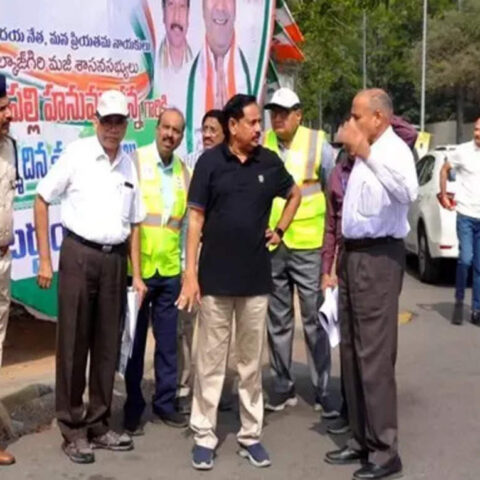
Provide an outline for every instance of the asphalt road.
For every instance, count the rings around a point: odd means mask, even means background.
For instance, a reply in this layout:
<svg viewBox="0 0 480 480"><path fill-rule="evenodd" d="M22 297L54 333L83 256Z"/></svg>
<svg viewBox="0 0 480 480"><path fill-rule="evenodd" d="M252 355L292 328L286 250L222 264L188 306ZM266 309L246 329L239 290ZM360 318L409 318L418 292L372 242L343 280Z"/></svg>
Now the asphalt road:
<svg viewBox="0 0 480 480"><path fill-rule="evenodd" d="M447 275L443 286L429 286L421 284L410 269L406 276L401 301L401 308L414 314L412 321L399 327L398 390L399 402L400 450L404 464L404 478L414 480L476 480L480 472L480 328L468 324L458 327L450 325L449 318L453 305L453 287L451 275ZM326 435L326 422L320 422L310 404L312 400L307 373L301 330L297 329L294 357L298 391L302 398L298 406L281 413L267 415L263 440L270 452L273 464L269 469L257 470L236 454L235 432L238 428L237 411L220 414L218 428L220 439L214 471L203 473L193 471L190 462L191 438L188 433L147 423L146 435L137 439L135 451L126 453L96 452L96 464L80 467L70 462L60 450L60 437L56 427L21 439L9 446L19 462L14 467L0 467L1 480L39 479L44 480L202 479L313 479L350 480L355 466L331 466L323 462L325 452L343 443L344 439ZM338 389L338 351L334 352L333 386ZM117 392L115 415L118 422L122 392Z"/></svg>

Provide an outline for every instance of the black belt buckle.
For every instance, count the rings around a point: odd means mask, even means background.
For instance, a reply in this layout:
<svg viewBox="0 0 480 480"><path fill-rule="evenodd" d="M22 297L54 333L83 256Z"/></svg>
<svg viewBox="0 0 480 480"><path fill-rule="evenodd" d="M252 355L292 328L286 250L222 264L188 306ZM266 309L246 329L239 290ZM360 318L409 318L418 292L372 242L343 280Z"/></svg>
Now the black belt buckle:
<svg viewBox="0 0 480 480"><path fill-rule="evenodd" d="M101 249L103 253L111 253L113 249L113 245L102 245Z"/></svg>

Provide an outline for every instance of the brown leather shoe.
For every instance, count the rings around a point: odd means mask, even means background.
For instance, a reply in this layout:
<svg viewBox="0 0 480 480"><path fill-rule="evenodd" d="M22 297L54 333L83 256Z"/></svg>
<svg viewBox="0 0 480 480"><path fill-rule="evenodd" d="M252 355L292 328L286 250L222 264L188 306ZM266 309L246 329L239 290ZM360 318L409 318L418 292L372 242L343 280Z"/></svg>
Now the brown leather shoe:
<svg viewBox="0 0 480 480"><path fill-rule="evenodd" d="M15 463L15 457L6 451L2 450L0 450L0 466L6 466L11 465Z"/></svg>

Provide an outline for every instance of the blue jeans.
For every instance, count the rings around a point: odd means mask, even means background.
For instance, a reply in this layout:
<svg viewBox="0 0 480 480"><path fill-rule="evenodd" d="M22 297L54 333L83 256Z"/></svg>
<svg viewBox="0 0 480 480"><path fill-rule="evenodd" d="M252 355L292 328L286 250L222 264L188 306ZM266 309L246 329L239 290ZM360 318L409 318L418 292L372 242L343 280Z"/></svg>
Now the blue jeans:
<svg viewBox="0 0 480 480"><path fill-rule="evenodd" d="M179 295L180 287L180 276L168 277L162 277L157 273L154 277L144 280L148 291L138 315L134 344L132 355L127 365L125 376L127 399L124 406L125 426L130 429L134 429L138 424L146 405L141 388L144 369L144 360L148 327L151 317L153 334L155 339L154 365L155 375L155 392L152 399L152 409L156 414L173 413L177 382L177 351L176 344L178 311L174 303Z"/></svg>
<svg viewBox="0 0 480 480"><path fill-rule="evenodd" d="M459 242L459 255L457 263L456 278L456 290L455 297L457 301L463 301L470 267L473 266L472 310L480 310L480 219L470 217L457 213L457 234Z"/></svg>

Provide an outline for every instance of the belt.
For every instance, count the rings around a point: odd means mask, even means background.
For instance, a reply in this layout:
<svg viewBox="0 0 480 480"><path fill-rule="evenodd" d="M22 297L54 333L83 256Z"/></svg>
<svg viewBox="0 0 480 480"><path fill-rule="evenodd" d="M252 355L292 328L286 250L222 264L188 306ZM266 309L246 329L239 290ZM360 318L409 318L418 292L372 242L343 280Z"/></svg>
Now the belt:
<svg viewBox="0 0 480 480"><path fill-rule="evenodd" d="M69 230L65 229L66 236L86 246L100 251L104 253L108 253L119 252L124 251L126 246L126 241L119 244L111 245L106 245L97 243L84 238Z"/></svg>
<svg viewBox="0 0 480 480"><path fill-rule="evenodd" d="M367 249L371 247L379 246L391 244L397 244L403 242L403 240L395 238L391 236L384 237L371 238L353 239L349 239L345 238L343 239L345 250L350 251L358 250Z"/></svg>

